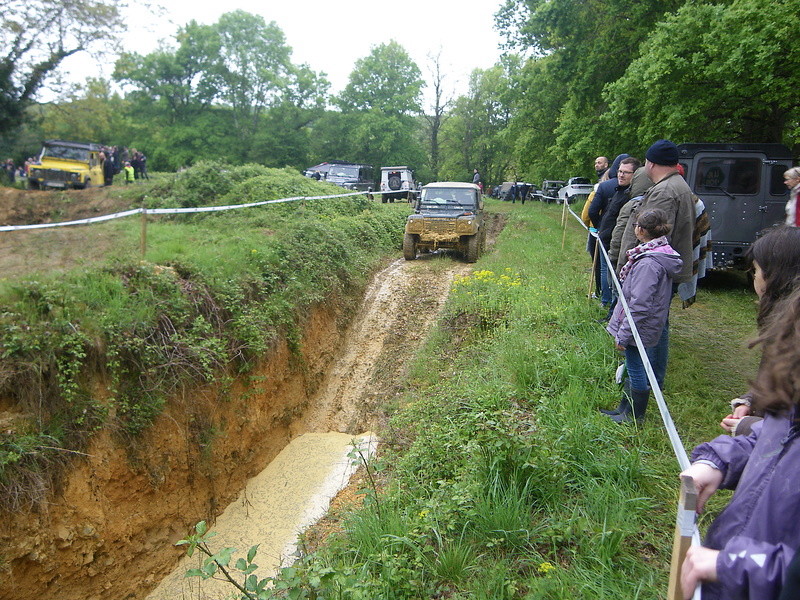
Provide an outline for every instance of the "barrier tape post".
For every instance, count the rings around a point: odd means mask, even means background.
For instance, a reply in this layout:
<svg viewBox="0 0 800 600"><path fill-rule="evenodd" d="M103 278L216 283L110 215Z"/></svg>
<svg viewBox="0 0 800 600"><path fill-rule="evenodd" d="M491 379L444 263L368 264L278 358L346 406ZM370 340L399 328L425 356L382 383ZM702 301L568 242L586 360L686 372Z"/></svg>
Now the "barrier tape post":
<svg viewBox="0 0 800 600"><path fill-rule="evenodd" d="M141 258L144 259L147 245L146 241L147 233L147 209L143 206L141 213L141 220L140 243L140 248Z"/></svg>
<svg viewBox="0 0 800 600"><path fill-rule="evenodd" d="M565 243L567 224L567 203L565 199L564 206L562 212L562 220L561 225L563 230L562 241L562 246L561 248L563 252L565 247Z"/></svg>
<svg viewBox="0 0 800 600"><path fill-rule="evenodd" d="M680 492L670 569L668 593L667 600L683 600L680 584L682 565L688 549L692 544L696 519L697 491L693 478L682 474Z"/></svg>

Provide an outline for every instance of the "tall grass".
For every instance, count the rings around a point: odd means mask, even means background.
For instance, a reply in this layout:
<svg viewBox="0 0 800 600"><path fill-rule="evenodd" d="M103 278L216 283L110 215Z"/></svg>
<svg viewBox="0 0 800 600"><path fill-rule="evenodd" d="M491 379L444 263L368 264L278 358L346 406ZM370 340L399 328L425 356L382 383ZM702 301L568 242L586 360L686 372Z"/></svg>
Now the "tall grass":
<svg viewBox="0 0 800 600"><path fill-rule="evenodd" d="M596 409L616 404L621 390L612 379L620 358L599 321L605 311L587 297L590 260L585 251L585 233L570 222L564 250L557 208L536 203L522 207L492 202L490 210L509 212L509 222L492 251L481 259L470 277L457 281L439 324L408 372L406 399L385 434L387 464L393 465L387 496L408 519L406 537L427 560L411 586L396 578L392 597L515 598L663 598L675 517L678 465L654 409L642 428L617 426ZM743 281L713 284L700 290L697 304L685 311L675 304L672 311L672 355L666 385L666 397L687 447L722 432L716 427L731 393L745 391L747 372L733 366L754 359L742 343L752 330L755 308ZM316 559L332 568L352 569L350 547L366 548L366 539L348 532L303 566L312 575ZM384 546L363 561L407 561L407 545L402 551ZM375 570L360 573L366 587ZM323 583L313 589L325 598L328 590Z"/></svg>

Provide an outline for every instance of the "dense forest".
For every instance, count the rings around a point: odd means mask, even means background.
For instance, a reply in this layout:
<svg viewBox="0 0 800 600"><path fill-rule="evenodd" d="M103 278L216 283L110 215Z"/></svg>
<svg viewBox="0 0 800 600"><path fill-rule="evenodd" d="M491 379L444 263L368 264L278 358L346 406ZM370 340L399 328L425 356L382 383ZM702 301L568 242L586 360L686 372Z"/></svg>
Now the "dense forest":
<svg viewBox="0 0 800 600"><path fill-rule="evenodd" d="M373 46L370 54L356 61L344 91L334 96L324 75L291 60L292 53L278 24L243 11L231 11L209 26L192 21L174 33L172 43L146 55L123 51L118 54L112 80L92 79L63 91L58 102L38 103L36 95L57 79L60 62L71 54L112 47L124 24L116 4L108 0L4 1L0 70L0 153L19 161L36 152L43 138L64 138L140 148L147 153L151 170L175 170L205 159L299 169L332 158L382 165L411 164L421 180L466 179L476 166L489 184L512 178L533 180L590 173L594 155L640 154L653 140L784 143L800 154L800 99L796 92L800 78L800 60L794 26L800 10L800 0L586 0L508 0L498 6L495 25L506 37L503 59L492 68L472 71L467 94L455 98L436 56L418 66L398 41Z"/></svg>

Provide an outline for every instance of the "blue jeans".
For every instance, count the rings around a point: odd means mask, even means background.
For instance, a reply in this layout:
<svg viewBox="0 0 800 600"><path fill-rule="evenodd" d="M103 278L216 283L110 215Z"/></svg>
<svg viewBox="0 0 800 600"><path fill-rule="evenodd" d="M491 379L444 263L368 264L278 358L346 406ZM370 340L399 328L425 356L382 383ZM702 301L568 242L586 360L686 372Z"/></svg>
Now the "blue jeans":
<svg viewBox="0 0 800 600"><path fill-rule="evenodd" d="M609 272L609 267L601 250L598 250L602 253L598 258L600 265L601 302L604 307L609 307L612 302L612 281Z"/></svg>
<svg viewBox="0 0 800 600"><path fill-rule="evenodd" d="M650 387L644 365L636 345L628 345L625 350L626 368L632 390L649 390ZM656 347L645 348L645 351L652 365L654 361L654 352Z"/></svg>
<svg viewBox="0 0 800 600"><path fill-rule="evenodd" d="M659 387L663 390L668 358L669 321L665 325L660 338L656 345L645 349L646 354L650 362ZM635 345L630 345L625 348L626 369L631 382L631 389L642 390L651 389L639 351Z"/></svg>

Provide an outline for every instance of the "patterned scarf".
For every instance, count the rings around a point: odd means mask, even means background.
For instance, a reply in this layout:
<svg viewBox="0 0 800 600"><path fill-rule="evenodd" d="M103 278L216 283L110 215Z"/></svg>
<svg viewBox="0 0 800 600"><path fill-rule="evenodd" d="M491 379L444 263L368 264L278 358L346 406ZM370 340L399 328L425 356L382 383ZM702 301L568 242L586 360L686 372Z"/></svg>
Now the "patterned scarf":
<svg viewBox="0 0 800 600"><path fill-rule="evenodd" d="M628 275L636 258L640 255L655 248L668 245L668 241L665 235L646 242L644 242L632 248L626 252L628 259L626 263L619 272L619 281L623 282Z"/></svg>

